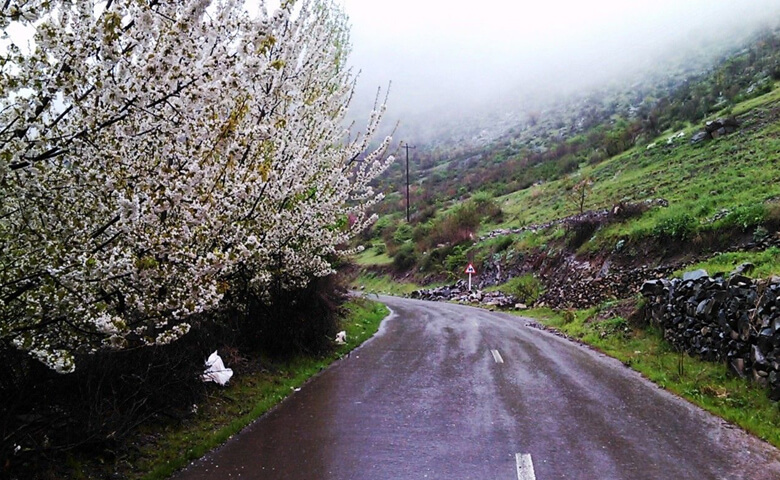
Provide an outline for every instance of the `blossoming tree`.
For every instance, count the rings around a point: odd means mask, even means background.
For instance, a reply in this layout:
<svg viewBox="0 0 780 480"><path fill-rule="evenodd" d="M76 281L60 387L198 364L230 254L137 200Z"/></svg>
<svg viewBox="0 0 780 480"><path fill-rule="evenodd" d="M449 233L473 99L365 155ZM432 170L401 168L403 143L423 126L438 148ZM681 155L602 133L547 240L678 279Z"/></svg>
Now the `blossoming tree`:
<svg viewBox="0 0 780 480"><path fill-rule="evenodd" d="M157 0L9 0L0 6L0 26L4 33L0 72L0 348L20 348L61 373L74 371L74 355L99 349L168 343L187 333L191 315L214 308L237 278L261 298L272 282L289 289L330 272L337 245L342 244L371 221L365 209L380 198L368 185L393 159L385 156L389 138L372 150L368 146L382 116L383 106L375 108L363 133L352 138L342 125L354 83L345 63L349 48L345 15L329 0L286 1L272 13L260 1L259 12L250 12L239 0L194 0L182 3ZM34 36L21 40L8 34L26 27Z"/></svg>

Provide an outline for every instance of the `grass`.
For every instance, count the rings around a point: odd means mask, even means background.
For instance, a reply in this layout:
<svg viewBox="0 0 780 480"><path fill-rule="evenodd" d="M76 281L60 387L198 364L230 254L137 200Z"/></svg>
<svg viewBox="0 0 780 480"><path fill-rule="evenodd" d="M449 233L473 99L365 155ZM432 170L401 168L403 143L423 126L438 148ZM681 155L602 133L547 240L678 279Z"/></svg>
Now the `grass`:
<svg viewBox="0 0 780 480"><path fill-rule="evenodd" d="M719 254L705 261L687 267L685 271L704 269L711 275L721 272L728 274L741 264L748 262L754 264L755 268L745 273L746 276L753 278L766 278L780 274L780 248L774 247L770 247L769 249L758 252L736 252ZM684 271L680 271L675 274L680 277Z"/></svg>
<svg viewBox="0 0 780 480"><path fill-rule="evenodd" d="M545 290L541 281L531 274L527 274L520 276L511 278L506 282L502 284L486 288L485 291L499 291L506 294L515 296L521 303L528 304L533 304Z"/></svg>
<svg viewBox="0 0 780 480"><path fill-rule="evenodd" d="M383 266L393 264L393 260L386 252L381 253L377 251L376 247L371 247L366 249L354 257L357 264L361 266Z"/></svg>
<svg viewBox="0 0 780 480"><path fill-rule="evenodd" d="M352 287L370 294L385 294L401 296L423 288L419 285L409 282L402 282L394 280L391 276L387 275L378 274L370 272L362 272L352 283Z"/></svg>
<svg viewBox="0 0 780 480"><path fill-rule="evenodd" d="M736 133L697 145L689 145L690 132L701 130L703 123L690 131L686 137L670 145L666 144L667 135L657 138L658 147L648 150L641 145L596 165L583 167L577 175L596 180L585 202L585 209L607 208L620 201L642 201L646 199L665 198L671 203L668 209L654 208L637 219L603 229L598 234L604 244L612 244L619 238L642 238L652 233L653 227L665 218L686 212L703 224L720 210L755 205L780 195L780 128L774 120L780 101L780 88L736 106L733 111L742 115L742 126ZM548 182L497 198L504 213L504 222L494 226L507 228L542 223L577 213L577 206L566 196L567 179Z"/></svg>
<svg viewBox="0 0 780 480"><path fill-rule="evenodd" d="M618 317L601 320L593 319L598 309L565 312L555 312L545 309L522 312L522 316L529 316L572 337L580 340L621 361L627 366L641 373L648 379L662 387L713 413L780 448L780 407L769 399L765 389L754 383L741 379L730 373L724 364L707 362L679 353L663 339L660 331L652 328L637 328L630 325L625 319Z"/></svg>
<svg viewBox="0 0 780 480"><path fill-rule="evenodd" d="M155 438L141 447L137 457L118 466L123 478L150 480L162 480L219 445L251 423L280 402L320 371L361 344L376 332L381 322L389 312L384 305L364 299L355 298L346 304L347 315L341 327L347 332L347 345L338 346L330 355L321 358L305 357L297 358L284 362L263 361L263 371L244 375L235 375L226 388L214 386L203 403L197 406L197 412L190 420L164 426L149 425L142 428L141 437Z"/></svg>

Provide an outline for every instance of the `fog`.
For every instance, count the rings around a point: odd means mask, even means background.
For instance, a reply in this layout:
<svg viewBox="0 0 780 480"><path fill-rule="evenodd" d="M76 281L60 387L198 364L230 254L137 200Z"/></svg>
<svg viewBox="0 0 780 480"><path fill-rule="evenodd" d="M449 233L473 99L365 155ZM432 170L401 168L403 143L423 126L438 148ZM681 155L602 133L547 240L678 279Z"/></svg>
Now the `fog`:
<svg viewBox="0 0 780 480"><path fill-rule="evenodd" d="M780 17L780 0L753 0L737 2L724 0L657 0L653 2L622 0L592 0L588 2L564 0L524 1L492 0L340 0L352 23L352 65L360 74L354 112L359 115L369 108L378 87L385 87L392 81L387 122L401 121L401 125L452 120L478 108L519 109L527 102L540 102L572 92L581 92L610 83L630 81L664 68L674 59L678 60L690 52L708 50L716 55L738 46L749 32L778 24ZM413 132L403 130L403 135L414 137Z"/></svg>

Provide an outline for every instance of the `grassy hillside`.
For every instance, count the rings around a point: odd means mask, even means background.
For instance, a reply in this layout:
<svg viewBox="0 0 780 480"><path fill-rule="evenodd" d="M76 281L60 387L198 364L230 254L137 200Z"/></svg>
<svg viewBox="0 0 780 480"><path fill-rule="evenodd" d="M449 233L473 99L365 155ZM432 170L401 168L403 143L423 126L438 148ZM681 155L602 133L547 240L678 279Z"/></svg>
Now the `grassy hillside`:
<svg viewBox="0 0 780 480"><path fill-rule="evenodd" d="M780 194L780 88L740 105L734 109L743 113L737 117L742 127L734 134L696 145L689 144L690 135L701 129L701 125L682 130L686 136L667 145L668 138L675 134L670 131L654 140L655 148L639 146L594 166L585 166L569 177L522 190L496 199L504 213L505 222L495 226L505 228L545 222L577 213L577 205L568 194L576 181L583 178L592 178L592 187L585 199L586 209L607 208L621 202L633 202L659 198L669 201L669 209L657 209L643 215L640 220L610 227L603 236L643 236L665 219L686 215L692 216L701 228L720 211L761 213L761 205ZM731 219L747 228L756 223L754 217L736 218Z"/></svg>
<svg viewBox="0 0 780 480"><path fill-rule="evenodd" d="M780 90L777 85L780 74L780 33L766 34L701 75L641 99L620 94L595 97L576 108L568 117L538 118L497 143L475 150L456 146L448 152L440 148L422 155L423 177L413 190L411 224L405 222L403 197L391 194L378 211L383 214L375 229L364 236L370 247L358 260L366 269L377 263L406 274L413 273L417 282L446 281L459 277L464 263L517 265L524 258L568 253L602 255L625 247L635 257L655 248L649 261L658 263L679 249L702 254L730 247L752 236L758 240L771 237L780 218ZM736 118L740 125L735 132L693 144L690 139L705 128L706 122L719 118ZM561 220L586 211L608 210L619 204L624 205L623 214ZM497 229L515 230L483 242L480 238Z"/></svg>
<svg viewBox="0 0 780 480"><path fill-rule="evenodd" d="M700 123L706 118L726 109L732 109L739 115L738 105L771 91L775 81L780 80L780 32L762 32L746 44L720 48L728 52L716 64L689 59L685 69L666 70L624 86L579 92L525 112L513 112L516 124L491 143L458 143L419 145L412 158L412 214L427 215L432 205L464 198L483 189L493 195L501 195L525 189L537 182L554 180L577 171L583 163L597 164L637 145L647 145L664 132L677 132ZM380 208L382 214L404 209L404 195L397 195L404 183L405 162L397 162L378 186L390 195Z"/></svg>

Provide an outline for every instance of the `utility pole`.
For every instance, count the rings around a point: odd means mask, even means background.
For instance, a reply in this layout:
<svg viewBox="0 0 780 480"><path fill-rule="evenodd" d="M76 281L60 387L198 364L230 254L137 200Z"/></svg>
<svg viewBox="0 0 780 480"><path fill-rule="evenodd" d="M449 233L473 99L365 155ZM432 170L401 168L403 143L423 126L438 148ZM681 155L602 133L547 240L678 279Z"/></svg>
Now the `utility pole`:
<svg viewBox="0 0 780 480"><path fill-rule="evenodd" d="M410 223L410 191L409 160L409 149L415 149L416 147L406 144L402 146L406 151L406 201L406 215L407 223Z"/></svg>

